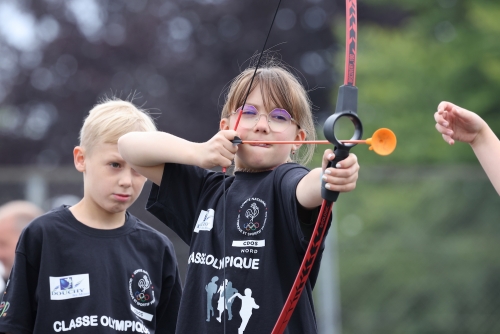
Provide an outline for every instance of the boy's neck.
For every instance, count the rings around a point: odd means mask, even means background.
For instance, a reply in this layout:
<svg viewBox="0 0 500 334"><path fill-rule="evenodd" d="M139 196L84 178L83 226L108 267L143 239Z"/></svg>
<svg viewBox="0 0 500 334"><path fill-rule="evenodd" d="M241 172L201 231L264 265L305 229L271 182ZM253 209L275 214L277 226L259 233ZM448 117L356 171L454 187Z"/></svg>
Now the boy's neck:
<svg viewBox="0 0 500 334"><path fill-rule="evenodd" d="M118 213L112 213L103 209L103 208L92 202L84 198L75 205L69 208L69 209L76 219L83 224L92 228L99 229L108 230L115 229L121 227L125 224L125 215L126 211L116 212Z"/></svg>

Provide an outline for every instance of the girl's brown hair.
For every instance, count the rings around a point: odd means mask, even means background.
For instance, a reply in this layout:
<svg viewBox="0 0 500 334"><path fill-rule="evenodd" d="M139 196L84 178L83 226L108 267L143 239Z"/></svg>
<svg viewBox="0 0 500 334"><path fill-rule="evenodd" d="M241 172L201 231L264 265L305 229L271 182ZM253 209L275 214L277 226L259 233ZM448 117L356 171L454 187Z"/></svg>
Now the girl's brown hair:
<svg viewBox="0 0 500 334"><path fill-rule="evenodd" d="M259 86L264 101L264 105L267 110L277 107L282 108L287 110L300 128L306 132L306 138L309 140L315 140L316 136L312 111L311 102L305 90L296 77L283 67L275 64L265 65L258 69L250 91L252 91ZM228 118L237 108L241 107L245 99L249 84L256 68L248 68L235 78L230 84L221 115L222 118ZM301 145L295 159L298 163L307 164L311 159L316 145Z"/></svg>

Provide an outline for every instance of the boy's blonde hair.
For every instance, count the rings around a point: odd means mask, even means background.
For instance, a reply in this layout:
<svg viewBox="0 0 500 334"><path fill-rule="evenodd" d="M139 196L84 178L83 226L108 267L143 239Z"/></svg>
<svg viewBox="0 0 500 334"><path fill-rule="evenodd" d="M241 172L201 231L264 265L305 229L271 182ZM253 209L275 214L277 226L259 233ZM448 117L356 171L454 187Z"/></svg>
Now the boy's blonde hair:
<svg viewBox="0 0 500 334"><path fill-rule="evenodd" d="M311 102L304 88L295 76L282 66L271 63L263 66L257 70L252 86L251 91L260 86L265 108L269 110L274 107L286 109L302 130L303 129L306 133L307 140L315 140L316 136L311 107ZM248 68L239 75L231 82L222 111L222 118L228 118L237 108L241 107L245 99L249 84L256 68ZM308 163L311 159L316 145L302 145L298 153L297 162L304 164Z"/></svg>
<svg viewBox="0 0 500 334"><path fill-rule="evenodd" d="M109 143L116 144L121 136L127 133L135 131L157 131L156 127L153 120L147 111L140 109L130 102L121 100L117 98L107 98L98 104L91 110L85 120L80 132L80 144L89 154L98 143Z"/></svg>

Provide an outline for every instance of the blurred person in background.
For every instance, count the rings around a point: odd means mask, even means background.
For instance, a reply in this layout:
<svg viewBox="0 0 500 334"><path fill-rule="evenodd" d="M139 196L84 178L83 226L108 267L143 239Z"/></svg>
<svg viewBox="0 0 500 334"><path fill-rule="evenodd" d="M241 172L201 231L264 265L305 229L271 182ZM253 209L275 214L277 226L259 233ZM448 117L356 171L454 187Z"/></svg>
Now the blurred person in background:
<svg viewBox="0 0 500 334"><path fill-rule="evenodd" d="M448 102L444 101L439 104L436 112L434 116L436 123L436 129L441 133L443 138L448 144L453 145L456 140L470 144L471 147L497 192L500 196L500 141L493 131L483 119L475 113Z"/></svg>
<svg viewBox="0 0 500 334"><path fill-rule="evenodd" d="M43 214L43 210L31 202L20 200L16 200L5 203L0 208L0 280L4 279L6 281L10 274L14 263L16 245L23 228L34 219ZM4 288L3 282L0 282L0 292L3 292ZM2 263L4 268L2 269Z"/></svg>

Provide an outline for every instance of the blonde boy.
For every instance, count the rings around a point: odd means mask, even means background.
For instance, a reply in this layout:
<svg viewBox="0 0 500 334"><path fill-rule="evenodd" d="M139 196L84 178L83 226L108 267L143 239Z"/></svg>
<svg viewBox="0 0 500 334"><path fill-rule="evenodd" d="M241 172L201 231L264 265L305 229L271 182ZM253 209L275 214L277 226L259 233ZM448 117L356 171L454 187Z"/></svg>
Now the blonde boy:
<svg viewBox="0 0 500 334"><path fill-rule="evenodd" d="M91 110L80 132L80 145L73 150L75 168L84 174L84 195L81 201L72 207L62 206L34 220L22 233L16 251L16 259L0 309L0 332L11 333L114 333L118 331L142 333L174 333L181 290L174 248L168 239L133 216L126 211L139 195L146 180L122 159L117 149L117 139L130 131L156 131L154 123L148 114L138 109L130 102L114 99L104 101Z"/></svg>

